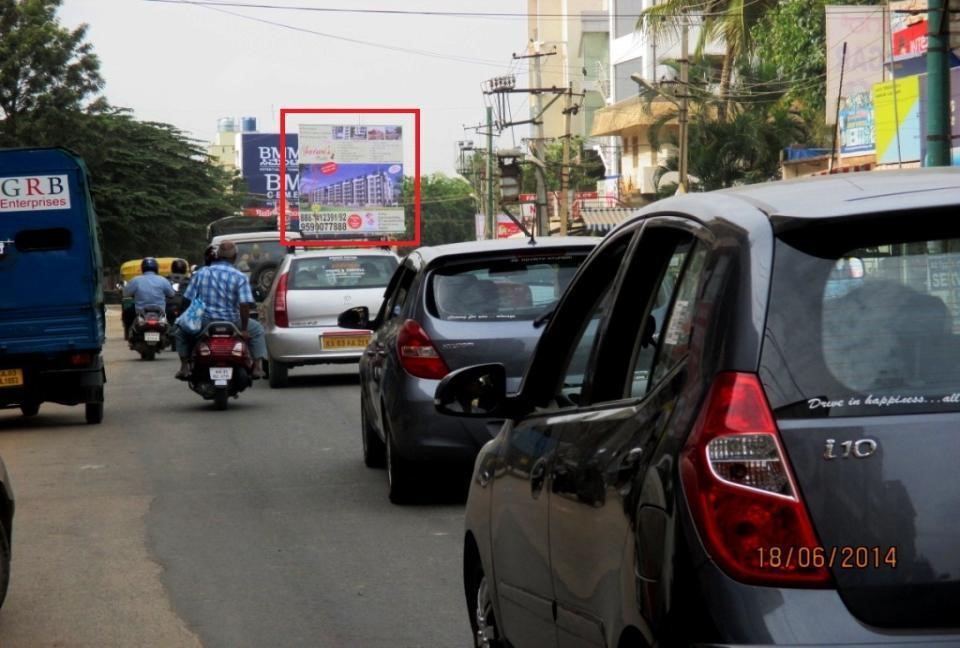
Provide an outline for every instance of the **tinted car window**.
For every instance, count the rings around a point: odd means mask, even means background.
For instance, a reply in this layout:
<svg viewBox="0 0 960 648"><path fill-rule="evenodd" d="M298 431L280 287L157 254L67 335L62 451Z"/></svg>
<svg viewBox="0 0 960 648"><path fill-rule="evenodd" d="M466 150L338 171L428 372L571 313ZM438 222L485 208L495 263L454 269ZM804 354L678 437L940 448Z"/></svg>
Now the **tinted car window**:
<svg viewBox="0 0 960 648"><path fill-rule="evenodd" d="M657 360L657 379L674 364L675 349L682 344L684 350L689 336L689 327L692 305L689 300L691 296L685 301L678 297L668 318L671 297L693 243L689 239L677 244L664 269L651 312L644 327L638 327L638 336L634 352L635 356L631 383L628 396L637 397L646 393L651 383L650 376L654 361ZM680 292L686 295L695 289L699 268L694 268L686 273ZM691 281L686 277L695 277Z"/></svg>
<svg viewBox="0 0 960 648"><path fill-rule="evenodd" d="M960 239L902 242L847 248L839 254L826 254L814 242L798 248L779 241L775 254L776 263L764 355L765 380L770 386L771 399L782 415L815 416L873 415L960 409L960 324Z"/></svg>
<svg viewBox="0 0 960 648"><path fill-rule="evenodd" d="M313 290L355 288L373 288L386 286L397 266L397 260L388 256L333 256L329 257L304 258L292 260L290 271L290 289Z"/></svg>
<svg viewBox="0 0 960 648"><path fill-rule="evenodd" d="M581 258L565 255L550 257L517 257L485 261L477 264L447 266L433 272L431 309L433 315L444 320L533 320L558 299L574 274Z"/></svg>
<svg viewBox="0 0 960 648"><path fill-rule="evenodd" d="M235 241L237 249L237 258L236 267L243 272L253 272L259 264L269 261L279 263L286 254L286 247L277 240L275 241L239 242Z"/></svg>

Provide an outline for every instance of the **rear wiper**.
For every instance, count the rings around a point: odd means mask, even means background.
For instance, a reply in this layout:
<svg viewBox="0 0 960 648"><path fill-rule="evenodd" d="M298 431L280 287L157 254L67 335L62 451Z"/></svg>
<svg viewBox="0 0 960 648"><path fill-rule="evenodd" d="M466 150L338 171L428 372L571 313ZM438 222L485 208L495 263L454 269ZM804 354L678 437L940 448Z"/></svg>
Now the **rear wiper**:
<svg viewBox="0 0 960 648"><path fill-rule="evenodd" d="M546 324L552 317L555 311L556 307L554 306L543 312L543 313L533 320L533 327L538 328Z"/></svg>

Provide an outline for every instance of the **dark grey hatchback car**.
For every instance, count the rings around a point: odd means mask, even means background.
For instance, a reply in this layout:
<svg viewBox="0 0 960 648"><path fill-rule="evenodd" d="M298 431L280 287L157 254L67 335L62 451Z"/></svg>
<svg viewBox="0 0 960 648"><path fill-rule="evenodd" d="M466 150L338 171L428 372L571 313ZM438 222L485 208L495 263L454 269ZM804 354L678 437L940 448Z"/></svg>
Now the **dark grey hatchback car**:
<svg viewBox="0 0 960 648"><path fill-rule="evenodd" d="M502 362L512 385L516 388L542 329L537 318L554 306L576 269L600 239L592 237L550 237L531 242L526 239L466 242L418 248L409 254L389 281L382 306L371 323L365 306L342 313L339 324L346 328L368 328L375 331L359 363L363 452L366 466L387 468L388 495L394 503L404 503L416 495L436 467L460 467L466 476L479 448L494 435L502 421L465 421L439 415L434 409L433 398L438 381L453 369L486 361Z"/></svg>
<svg viewBox="0 0 960 648"><path fill-rule="evenodd" d="M507 388L503 367L487 363L453 372L438 385L436 406L444 414L506 418L506 423L477 459L466 512L464 571L466 599L478 646L627 646L709 644L872 645L960 645L960 485L955 481L960 453L960 169L920 169L776 183L662 200L611 233L582 266L556 308L516 394ZM656 306L668 286L667 306Z"/></svg>

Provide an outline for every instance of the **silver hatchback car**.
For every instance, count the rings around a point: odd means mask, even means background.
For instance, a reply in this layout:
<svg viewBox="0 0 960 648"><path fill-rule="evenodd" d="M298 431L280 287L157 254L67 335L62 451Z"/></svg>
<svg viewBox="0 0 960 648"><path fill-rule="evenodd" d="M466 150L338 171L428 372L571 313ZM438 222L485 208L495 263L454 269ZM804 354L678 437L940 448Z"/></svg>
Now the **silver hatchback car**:
<svg viewBox="0 0 960 648"><path fill-rule="evenodd" d="M269 385L275 388L287 386L289 368L300 365L357 362L370 339L371 332L339 328L336 316L345 309L358 306L378 307L383 297L384 290L399 263L397 256L388 250L377 248L357 249L328 249L305 251L300 250L286 255L282 261L262 309L269 358L268 367Z"/></svg>

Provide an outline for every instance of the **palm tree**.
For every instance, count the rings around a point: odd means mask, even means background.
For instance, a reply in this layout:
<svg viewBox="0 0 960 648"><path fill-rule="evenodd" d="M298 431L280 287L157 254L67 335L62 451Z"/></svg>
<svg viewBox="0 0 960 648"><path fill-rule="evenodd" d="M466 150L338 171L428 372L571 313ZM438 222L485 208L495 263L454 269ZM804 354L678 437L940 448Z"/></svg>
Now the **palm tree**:
<svg viewBox="0 0 960 648"><path fill-rule="evenodd" d="M760 21L767 12L778 4L777 0L665 0L642 12L638 21L637 30L648 30L653 37L659 39L672 34L679 34L684 21L688 20L701 26L694 54L698 57L702 57L707 44L711 42L723 42L725 49L718 90L718 95L721 101L718 117L725 119L730 107L729 97L733 71L736 65L747 57L751 50L751 28Z"/></svg>

